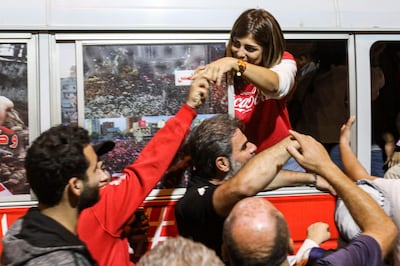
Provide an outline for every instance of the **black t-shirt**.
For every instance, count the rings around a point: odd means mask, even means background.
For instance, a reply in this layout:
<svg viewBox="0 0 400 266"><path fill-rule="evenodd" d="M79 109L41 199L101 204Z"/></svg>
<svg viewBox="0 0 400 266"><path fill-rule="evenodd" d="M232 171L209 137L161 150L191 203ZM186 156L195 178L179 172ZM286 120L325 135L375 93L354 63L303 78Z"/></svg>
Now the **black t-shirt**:
<svg viewBox="0 0 400 266"><path fill-rule="evenodd" d="M221 217L216 214L212 202L213 194L217 186L199 177L192 177L189 183L189 185L185 194L179 201L175 207L175 213L179 234L184 237L190 238L195 241L200 242L212 249L221 257L222 233L225 217Z"/></svg>

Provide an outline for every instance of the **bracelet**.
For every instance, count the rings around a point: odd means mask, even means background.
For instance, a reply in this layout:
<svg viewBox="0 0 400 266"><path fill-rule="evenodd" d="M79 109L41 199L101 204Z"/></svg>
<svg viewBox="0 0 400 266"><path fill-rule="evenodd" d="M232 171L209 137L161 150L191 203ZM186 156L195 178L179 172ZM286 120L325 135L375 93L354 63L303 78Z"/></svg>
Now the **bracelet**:
<svg viewBox="0 0 400 266"><path fill-rule="evenodd" d="M316 173L310 173L312 174L314 179L313 180L310 184L307 185L310 187L316 187L318 178Z"/></svg>
<svg viewBox="0 0 400 266"><path fill-rule="evenodd" d="M247 63L244 61L240 59L240 60L237 61L238 66L239 70L240 71L236 72L236 76L240 77L241 76L242 76L247 67Z"/></svg>

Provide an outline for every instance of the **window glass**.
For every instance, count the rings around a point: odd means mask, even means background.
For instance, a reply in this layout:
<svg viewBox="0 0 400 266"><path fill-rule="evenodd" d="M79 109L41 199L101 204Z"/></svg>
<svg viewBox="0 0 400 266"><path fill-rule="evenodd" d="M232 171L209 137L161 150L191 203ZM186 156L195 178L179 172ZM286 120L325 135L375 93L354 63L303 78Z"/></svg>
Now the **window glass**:
<svg viewBox="0 0 400 266"><path fill-rule="evenodd" d="M27 43L10 43L0 43L0 181L0 197L25 194L29 194L29 185L26 178L24 164L25 153L29 143L28 120L28 96Z"/></svg>
<svg viewBox="0 0 400 266"><path fill-rule="evenodd" d="M163 125L167 119L176 113L186 96L190 82L190 77L196 67L224 56L226 43L222 41L214 43L170 43L166 42L142 44L104 44L84 42L82 46L84 113L84 126L89 130L93 143L111 138L117 143L116 148L103 158L111 173L118 177L124 166L136 159L145 145ZM293 128L303 133L311 135L321 142L327 149L336 163L341 166L338 150L338 145L340 126L349 118L349 76L346 39L287 39L287 50L293 54L298 64L296 87L288 100L288 109ZM77 86L74 43L63 43L60 55L60 66L61 77L62 119L63 123L76 123L78 118L76 90ZM216 113L227 112L228 108L226 84L220 88L213 88L209 101L201 110L197 121ZM163 178L156 188L186 187L187 177L183 173L183 179L175 177L181 174L173 173ZM185 164L178 156L172 169L176 169L176 165Z"/></svg>
<svg viewBox="0 0 400 266"><path fill-rule="evenodd" d="M225 55L225 40L214 42L192 42L172 43L168 41L142 44L104 44L84 42L82 46L82 66L84 105L84 127L89 131L93 143L108 140L114 140L117 146L101 159L114 177L118 177L125 166L135 160L147 143L171 116L175 115L186 99L191 81L191 77L195 69ZM75 57L76 43L59 42L59 66L61 89L61 97L62 123L78 123L79 106L77 102L77 77ZM218 113L228 112L228 100L227 85L224 81L221 87L212 86L208 101L198 110L198 115L193 125L205 118ZM185 187L187 181L184 174L176 172L172 175L166 176L159 183L156 188ZM171 168L176 170L182 159L178 155Z"/></svg>
<svg viewBox="0 0 400 266"><path fill-rule="evenodd" d="M60 43L58 46L60 60L59 61L60 84L61 96L61 122L64 124L78 124L77 90L76 68L75 51L75 43Z"/></svg>
<svg viewBox="0 0 400 266"><path fill-rule="evenodd" d="M225 52L225 42L217 43L163 44L94 45L83 45L84 78L85 126L89 131L94 142L103 140L112 139L116 142L116 147L110 152L104 156L103 160L113 175L118 176L125 166L135 160L145 145L164 124L172 116L176 114L186 98L188 93L192 74L197 67L224 56ZM228 106L226 83L220 88L213 87L206 103L198 111L197 121L216 113L227 112ZM185 186L185 180L175 180L165 177L156 188L177 187Z"/></svg>
<svg viewBox="0 0 400 266"><path fill-rule="evenodd" d="M400 128L400 75L400 42L377 42L372 46L370 51L371 73L371 140L371 175L383 177L386 171L397 162L400 154L395 152L395 147L399 140Z"/></svg>
<svg viewBox="0 0 400 266"><path fill-rule="evenodd" d="M338 151L338 146L340 130L341 125L348 119L350 111L349 102L349 74L347 54L347 40L295 40L291 39L287 41L287 50L293 54L298 64L297 81L296 87L289 99L288 104L289 114L293 128L298 131L312 136L322 143L329 152L334 162L341 167L341 163Z"/></svg>

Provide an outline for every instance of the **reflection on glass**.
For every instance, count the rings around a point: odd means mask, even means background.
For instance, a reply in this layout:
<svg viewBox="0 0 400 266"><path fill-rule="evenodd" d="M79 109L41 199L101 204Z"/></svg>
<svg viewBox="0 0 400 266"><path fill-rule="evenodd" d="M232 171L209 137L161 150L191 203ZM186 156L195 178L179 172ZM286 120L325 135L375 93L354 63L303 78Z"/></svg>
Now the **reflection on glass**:
<svg viewBox="0 0 400 266"><path fill-rule="evenodd" d="M399 77L400 71L400 42L377 42L372 46L370 51L371 73L371 119L372 123L371 132L372 136L371 155L371 175L381 177L383 177L390 166L393 166L396 156L400 156L400 154L395 152L396 144L399 139L400 130L397 126L397 117L399 116L400 108L399 100L400 98L400 81Z"/></svg>
<svg viewBox="0 0 400 266"><path fill-rule="evenodd" d="M83 45L84 79L85 126L89 131L94 142L112 138L116 143L114 150L102 158L110 171L116 175L122 171L125 166L134 161L147 143L171 116L175 115L187 97L192 75L197 67L224 56L225 52L225 42L218 43L162 44L97 45ZM199 109L198 120L217 113L228 112L227 88L226 83L219 88L213 87L206 104ZM165 188L167 182L160 182L158 188Z"/></svg>
<svg viewBox="0 0 400 266"><path fill-rule="evenodd" d="M4 43L0 45L0 197L21 194L29 194L29 186L25 174L24 163L25 153L29 143L28 134L28 105L27 88L28 84L27 79L27 45L24 43Z"/></svg>
<svg viewBox="0 0 400 266"><path fill-rule="evenodd" d="M61 96L61 113L62 115L61 120L63 124L78 124L77 94L76 64L75 59L75 43L58 43L60 63L59 65Z"/></svg>
<svg viewBox="0 0 400 266"><path fill-rule="evenodd" d="M329 152L333 161L341 168L341 162L338 150L339 137L341 125L349 118L349 81L347 55L347 40L287 40L287 48L294 56L298 64L297 83L296 87L288 102L288 109L291 122L294 129L298 131L312 136L322 143Z"/></svg>

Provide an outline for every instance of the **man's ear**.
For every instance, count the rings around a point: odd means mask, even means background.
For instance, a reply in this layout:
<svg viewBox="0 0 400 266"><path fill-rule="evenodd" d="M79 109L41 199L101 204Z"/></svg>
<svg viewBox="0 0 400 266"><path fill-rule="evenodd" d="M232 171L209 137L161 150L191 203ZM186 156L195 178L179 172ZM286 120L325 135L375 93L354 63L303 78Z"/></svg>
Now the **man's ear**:
<svg viewBox="0 0 400 266"><path fill-rule="evenodd" d="M81 196L80 195L83 189L83 181L80 179L76 177L73 177L69 179L68 183L71 193L77 196Z"/></svg>
<svg viewBox="0 0 400 266"><path fill-rule="evenodd" d="M216 158L215 162L217 169L218 169L223 172L229 172L230 170L230 163L228 158L223 156L220 156Z"/></svg>
<svg viewBox="0 0 400 266"><path fill-rule="evenodd" d="M288 248L288 252L290 255L294 255L294 242L292 238L289 238Z"/></svg>

